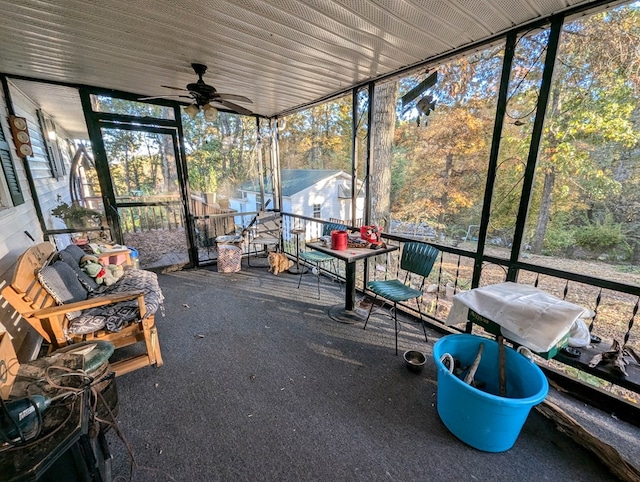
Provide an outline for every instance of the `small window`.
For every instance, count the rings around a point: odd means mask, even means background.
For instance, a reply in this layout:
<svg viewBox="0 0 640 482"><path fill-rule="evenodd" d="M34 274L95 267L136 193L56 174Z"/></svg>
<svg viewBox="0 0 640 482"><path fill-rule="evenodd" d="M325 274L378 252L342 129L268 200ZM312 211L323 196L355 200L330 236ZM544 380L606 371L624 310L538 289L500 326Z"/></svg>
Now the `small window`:
<svg viewBox="0 0 640 482"><path fill-rule="evenodd" d="M52 177L57 178L64 176L66 172L60 147L58 143L58 137L55 124L52 118L46 115L42 110L38 110L37 112L43 143L45 147L47 159Z"/></svg>
<svg viewBox="0 0 640 482"><path fill-rule="evenodd" d="M314 204L313 207L313 217L319 219L321 218L321 204Z"/></svg>

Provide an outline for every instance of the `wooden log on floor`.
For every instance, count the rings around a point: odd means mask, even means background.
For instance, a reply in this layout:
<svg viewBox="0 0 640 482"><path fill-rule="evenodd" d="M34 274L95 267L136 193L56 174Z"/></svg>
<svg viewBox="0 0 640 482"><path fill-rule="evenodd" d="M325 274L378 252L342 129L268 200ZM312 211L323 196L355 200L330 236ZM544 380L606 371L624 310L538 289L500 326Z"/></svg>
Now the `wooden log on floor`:
<svg viewBox="0 0 640 482"><path fill-rule="evenodd" d="M580 445L595 454L601 462L609 468L614 475L624 481L635 482L640 481L640 470L625 460L616 449L600 440L586 429L576 420L568 414L560 407L552 402L545 400L544 402L536 406L536 409L546 417L555 422L558 429L567 435Z"/></svg>

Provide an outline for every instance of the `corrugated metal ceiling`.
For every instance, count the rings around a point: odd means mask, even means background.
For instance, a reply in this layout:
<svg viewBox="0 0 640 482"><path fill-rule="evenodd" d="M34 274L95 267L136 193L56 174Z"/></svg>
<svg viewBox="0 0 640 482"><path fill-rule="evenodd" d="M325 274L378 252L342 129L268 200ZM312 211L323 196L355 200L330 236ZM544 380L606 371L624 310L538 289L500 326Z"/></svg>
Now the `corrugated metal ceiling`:
<svg viewBox="0 0 640 482"><path fill-rule="evenodd" d="M271 116L385 74L496 35L512 28L578 5L595 3L582 0L271 0L105 0L101 1L63 0L0 0L0 72L62 82L110 88L143 95L176 94L160 85L183 87L197 79L190 64L197 61L210 67L203 80L221 92L248 96L255 103L246 106L258 114ZM21 88L27 91L34 87L23 84Z"/></svg>

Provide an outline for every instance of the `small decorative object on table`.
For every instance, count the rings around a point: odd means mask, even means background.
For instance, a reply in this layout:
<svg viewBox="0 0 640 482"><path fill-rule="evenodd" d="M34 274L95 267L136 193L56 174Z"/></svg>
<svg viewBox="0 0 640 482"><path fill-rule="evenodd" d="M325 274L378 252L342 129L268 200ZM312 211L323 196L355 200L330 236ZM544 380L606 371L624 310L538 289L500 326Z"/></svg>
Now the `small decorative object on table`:
<svg viewBox="0 0 640 482"><path fill-rule="evenodd" d="M366 241L359 237L355 238L349 237L348 244L348 248L368 248L370 247L370 243Z"/></svg>
<svg viewBox="0 0 640 482"><path fill-rule="evenodd" d="M381 234L383 230L382 227L370 225L371 226L360 226L360 236L363 240L372 244L382 244L381 238Z"/></svg>

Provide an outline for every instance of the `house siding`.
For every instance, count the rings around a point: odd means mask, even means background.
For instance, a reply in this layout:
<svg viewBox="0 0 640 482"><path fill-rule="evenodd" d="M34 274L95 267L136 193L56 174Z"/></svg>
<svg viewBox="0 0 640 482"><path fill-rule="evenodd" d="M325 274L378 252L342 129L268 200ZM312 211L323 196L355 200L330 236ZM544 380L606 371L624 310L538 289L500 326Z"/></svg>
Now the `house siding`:
<svg viewBox="0 0 640 482"><path fill-rule="evenodd" d="M8 121L9 113L4 95L0 91L0 124L9 145L17 177L21 187L25 203L0 210L0 289L11 282L16 261L26 248L43 240L43 233L40 226L27 180L23 159L17 156ZM28 161L41 199L43 212L48 213L56 203L57 193L64 193L67 185L67 178L56 179L52 177L43 143L35 105L17 89L12 88L11 93L16 115L26 117L34 155L29 157ZM30 330L26 322L19 317L10 306L2 300L0 312L0 331L6 331L10 334L15 350L19 351ZM33 237L35 241L31 240L27 233Z"/></svg>
<svg viewBox="0 0 640 482"><path fill-rule="evenodd" d="M58 197L62 200L69 202L70 196L68 185L68 176L53 177L45 143L41 129L37 111L38 107L17 88L12 87L11 91L16 115L26 117L31 140L33 155L28 158L30 168L44 220L47 227L54 229L65 229L64 221L51 216L50 212L58 203ZM61 149L67 173L70 167L70 160L66 149ZM64 132L58 132L59 136L64 137Z"/></svg>
<svg viewBox="0 0 640 482"><path fill-rule="evenodd" d="M351 177L345 174L330 177L318 183L291 196L292 213L306 216L313 217L315 204L321 204L321 219L326 220L333 218L346 220L350 218L350 199L340 199L338 196L340 186L351 182Z"/></svg>

